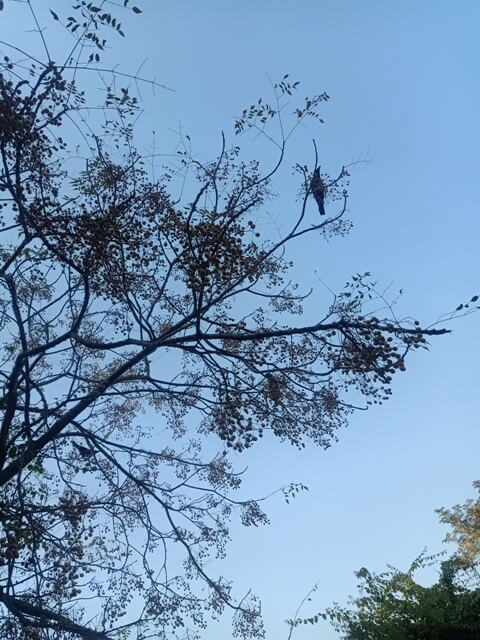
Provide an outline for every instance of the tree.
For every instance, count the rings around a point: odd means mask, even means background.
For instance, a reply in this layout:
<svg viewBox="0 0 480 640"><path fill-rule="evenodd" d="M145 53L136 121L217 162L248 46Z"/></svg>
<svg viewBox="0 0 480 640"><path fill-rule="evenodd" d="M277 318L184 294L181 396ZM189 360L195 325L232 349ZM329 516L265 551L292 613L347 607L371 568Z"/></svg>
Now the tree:
<svg viewBox="0 0 480 640"><path fill-rule="evenodd" d="M229 581L206 571L209 558L224 556L230 514L237 509L245 526L268 522L258 500L235 498L242 480L229 461L228 450L243 451L268 432L301 448L309 441L327 448L353 411L388 399L393 375L405 369L406 356L446 329L422 328L417 321L396 319L389 301L377 293L370 274L357 274L311 324L301 322L303 295L292 282L293 266L285 257L289 246L313 235L326 238L344 234L351 224L346 220L348 168L340 168L337 177L321 176L329 201L328 214L320 219L312 201L311 180L320 167L295 164L302 196L288 228L273 241L258 220L260 207L271 197L274 178L285 157L288 140L301 122L319 118L326 93L306 99L294 112L291 126L283 120L279 140L267 127L282 118L285 102L298 88L286 76L274 86L274 106L260 101L245 109L234 125L237 135L252 129L272 142L279 155L272 168L242 160L238 146L223 145L216 160L202 163L185 149L157 181L150 176L133 141L133 119L138 103L127 87L115 89L123 76L112 70L102 111L90 111L78 74L99 64L104 41L99 34L105 25L124 35L117 20L90 3L80 2L73 7L83 18L68 18L65 25L78 40L61 64L51 60L46 41L44 60L11 46L3 61L0 82L0 140L3 243L0 252L2 421L0 427L0 521L3 529L0 574L0 632L8 639L194 637L188 626L203 629L207 613L218 617L226 607L234 611L234 634L245 637L262 635L259 601L251 594L236 599ZM285 487L286 498L302 487ZM179 192L177 176L189 186ZM370 303L384 307L373 316ZM209 457L213 441L220 450ZM53 21L63 21L52 9Z"/></svg>
<svg viewBox="0 0 480 640"><path fill-rule="evenodd" d="M436 511L440 514L440 522L450 525L451 529L444 541L456 543L458 548L457 556L460 564L465 567L472 567L480 560L480 496L476 500L470 499L466 500L462 505L456 505L450 509L441 508ZM472 485L480 492L480 481L475 481Z"/></svg>
<svg viewBox="0 0 480 640"><path fill-rule="evenodd" d="M449 640L453 638L461 640L474 640L480 638L480 584L478 571L465 572L454 558L440 563L438 556L428 557L423 554L414 561L405 573L393 568L380 574L375 574L362 567L355 575L359 580L359 597L350 599L347 609L336 604L320 616L329 619L344 640ZM419 568L439 564L439 581L429 587L424 587L415 581L414 574Z"/></svg>
<svg viewBox="0 0 480 640"><path fill-rule="evenodd" d="M461 639L474 640L480 637L480 584L478 540L479 536L478 501L468 500L462 505L457 505L451 509L439 508L440 521L450 525L452 529L444 541L457 543L457 551L446 560L440 560L444 553L428 556L424 552L414 560L406 573L392 567L380 574L374 574L364 567L354 574L359 580L359 597L349 599L349 607L342 607L337 604L309 619L297 617L289 622L291 629L305 622L317 622L320 617L331 622L344 640L406 640L410 639L439 640ZM416 582L414 575L420 568L437 566L439 576L438 581L428 588Z"/></svg>

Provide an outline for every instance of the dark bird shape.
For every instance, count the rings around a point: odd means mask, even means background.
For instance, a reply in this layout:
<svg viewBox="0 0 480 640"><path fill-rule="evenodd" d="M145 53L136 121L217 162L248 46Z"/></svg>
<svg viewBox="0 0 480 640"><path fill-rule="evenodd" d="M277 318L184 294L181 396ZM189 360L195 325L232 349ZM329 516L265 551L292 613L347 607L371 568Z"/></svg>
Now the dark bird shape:
<svg viewBox="0 0 480 640"><path fill-rule="evenodd" d="M82 457L87 458L91 457L94 453L92 450L74 442L73 443L74 447L75 447Z"/></svg>
<svg viewBox="0 0 480 640"><path fill-rule="evenodd" d="M326 190L326 186L320 175L320 169L318 168L314 170L310 183L310 190L314 197L316 201L319 211L320 215L325 215L324 201L325 197Z"/></svg>

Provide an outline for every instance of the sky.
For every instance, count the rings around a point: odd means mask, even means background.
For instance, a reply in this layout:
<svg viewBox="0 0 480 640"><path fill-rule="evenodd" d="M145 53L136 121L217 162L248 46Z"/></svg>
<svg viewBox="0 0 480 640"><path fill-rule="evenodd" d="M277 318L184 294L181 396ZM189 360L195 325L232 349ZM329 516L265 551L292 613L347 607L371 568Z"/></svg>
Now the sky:
<svg viewBox="0 0 480 640"><path fill-rule="evenodd" d="M324 244L299 246L294 256L297 281L314 289L307 313L312 317L330 301L328 288L338 291L353 273L371 271L389 291L405 290L398 304L400 315L413 315L427 325L480 292L480 265L476 254L480 229L478 179L480 85L478 79L480 5L477 1L307 0L252 1L136 0L144 12L124 22L127 38L113 43L109 56L121 69L132 73L144 62L141 73L173 90L143 90L144 112L137 125L137 137L147 154L155 130L155 151L167 154L174 152L180 129L191 136L193 148L205 160L217 155L222 129L230 140L251 149L249 139L234 140L233 123L240 110L262 96L269 97L270 83L287 73L301 84L300 97L326 91L332 98L321 110L325 123L302 130L292 144L290 160L303 163L313 162L311 137L317 140L322 167L333 174L344 164L361 160L352 170L349 215L354 224L350 235ZM389 564L405 569L426 545L430 552L440 551L446 530L439 524L435 508L456 504L473 495L472 482L480 477L477 396L480 348L477 313L450 323L451 334L431 340L429 352L417 352L394 382L393 398L383 406L355 415L327 452L310 446L302 452L268 439L249 452L236 456L239 467L248 466L244 482L244 495L265 495L294 480L310 487L288 506L278 494L263 504L272 522L268 527L244 529L235 521L226 559L213 567L233 580L237 595L250 588L262 598L267 640L289 637L285 619L292 617L300 601L316 582L319 587L302 613L308 616L336 602L344 603L355 590L354 571L363 566L379 572ZM295 182L287 178L278 187L279 198L268 204L268 215L281 223L295 199ZM332 640L339 636L326 624L298 628L294 640ZM228 619L209 626L204 640L223 640L230 635ZM20 38L28 26L14 21Z"/></svg>

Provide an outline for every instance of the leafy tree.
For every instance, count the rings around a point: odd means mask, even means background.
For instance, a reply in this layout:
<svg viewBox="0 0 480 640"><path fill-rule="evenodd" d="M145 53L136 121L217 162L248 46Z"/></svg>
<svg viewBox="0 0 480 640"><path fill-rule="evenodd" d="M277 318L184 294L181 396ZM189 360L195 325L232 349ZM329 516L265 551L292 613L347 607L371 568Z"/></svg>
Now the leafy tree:
<svg viewBox="0 0 480 640"><path fill-rule="evenodd" d="M329 620L345 640L448 640L453 639L474 640L480 638L480 598L479 541L480 537L479 500L471 499L450 509L442 508L438 511L441 522L451 525L452 531L447 534L445 541L457 543L457 550L449 559L440 561L444 553L428 556L424 552L414 560L406 573L391 567L383 573L375 574L364 567L354 574L359 580L359 596L350 598L347 608L336 604L325 611L309 618L302 618L297 614L294 619L287 621L292 632L299 624L316 623L321 618ZM438 567L438 581L428 588L415 581L415 573L423 567ZM479 489L480 483L475 481L474 486Z"/></svg>
<svg viewBox="0 0 480 640"><path fill-rule="evenodd" d="M451 529L444 541L457 543L458 549L457 556L459 562L466 567L472 567L480 558L480 496L476 500L468 499L461 505L456 505L450 509L442 508L436 511L440 514L440 522L450 525ZM480 492L480 481L475 481L472 485Z"/></svg>
<svg viewBox="0 0 480 640"><path fill-rule="evenodd" d="M329 619L344 640L474 640L480 638L480 582L477 570L467 572L461 568L455 558L440 563L439 580L430 587L424 587L415 581L414 574L420 568L439 563L439 556L429 557L421 554L405 573L392 568L382 574L373 574L363 567L355 574L360 581L359 597L351 599L347 609L336 605L325 612L322 617Z"/></svg>
<svg viewBox="0 0 480 640"><path fill-rule="evenodd" d="M219 616L226 607L234 611L234 635L262 636L259 601L250 593L238 599L229 581L206 570L209 560L224 556L230 515L237 510L245 526L268 522L258 500L236 497L242 479L229 462L229 450L243 451L268 432L299 447L311 442L327 448L354 409L388 399L393 374L404 370L406 356L446 329L422 328L417 321L396 319L387 300L378 295L369 274L356 275L310 324L301 321L305 296L293 285L293 265L286 258L290 246L310 236L329 238L343 235L351 225L346 219L348 170L343 166L333 178L322 172L324 215L320 217L309 186L319 164L296 165L301 198L283 232L273 239L261 223L261 206L273 196L273 180L285 157L289 136L309 117L321 122L320 109L329 96L323 93L299 103L289 124L281 113L298 86L285 77L275 85L272 105L261 100L244 110L234 125L237 135L252 130L272 142L279 155L272 168L242 160L238 146L223 145L216 160L202 163L185 148L158 180L150 176L134 144L132 120L138 103L113 71L102 110L90 111L78 74L99 64L104 26L123 32L113 17L90 3L80 2L73 7L83 19L64 19L52 10L53 22L63 22L77 40L62 64L52 61L44 40L44 60L6 44L0 78L0 189L1 193L0 304L1 351L0 497L0 632L5 639L191 638L206 625L206 615ZM267 126L283 117L280 139ZM286 499L300 488L294 485L284 489ZM384 310L373 315L371 308L380 300ZM219 452L209 456L214 442Z"/></svg>

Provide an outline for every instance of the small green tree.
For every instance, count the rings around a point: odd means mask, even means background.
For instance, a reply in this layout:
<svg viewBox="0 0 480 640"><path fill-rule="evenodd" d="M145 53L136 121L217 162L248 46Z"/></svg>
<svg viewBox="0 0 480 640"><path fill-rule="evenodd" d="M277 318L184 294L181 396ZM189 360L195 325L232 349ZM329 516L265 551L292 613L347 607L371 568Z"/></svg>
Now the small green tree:
<svg viewBox="0 0 480 640"><path fill-rule="evenodd" d="M477 562L480 556L480 496L476 500L472 499L468 499L462 505L456 505L450 509L443 508L436 510L440 515L440 521L451 526L451 530L446 536L445 541L450 542L455 542L458 546L458 553L459 561L466 566L471 566ZM480 481L476 481L472 484L477 490L480 493Z"/></svg>
<svg viewBox="0 0 480 640"><path fill-rule="evenodd" d="M480 638L480 577L478 560L480 555L480 498L468 500L450 509L442 508L438 510L441 522L450 525L452 529L445 538L445 542L455 542L459 548L448 560L440 560L444 553L428 556L424 552L414 560L408 570L404 572L392 567L380 574L376 574L363 567L354 574L359 580L359 596L350 598L346 607L335 604L324 612L307 619L296 618L287 622L292 630L301 623L317 622L320 617L331 622L334 628L341 633L344 640L442 640L458 639L471 640ZM422 586L414 579L417 571L428 566L438 568L438 581L429 587ZM473 486L480 490L480 482L476 481Z"/></svg>
<svg viewBox="0 0 480 640"><path fill-rule="evenodd" d="M355 574L359 580L359 597L349 599L349 607L342 607L337 604L326 610L322 617L329 619L344 640L450 640L454 639L472 640L480 637L480 584L476 570L465 571L454 558L441 562L439 556L429 557L423 554L414 561L406 572L391 568L379 575L362 568ZM415 580L415 572L434 563L439 563L439 580L430 587L424 587Z"/></svg>

